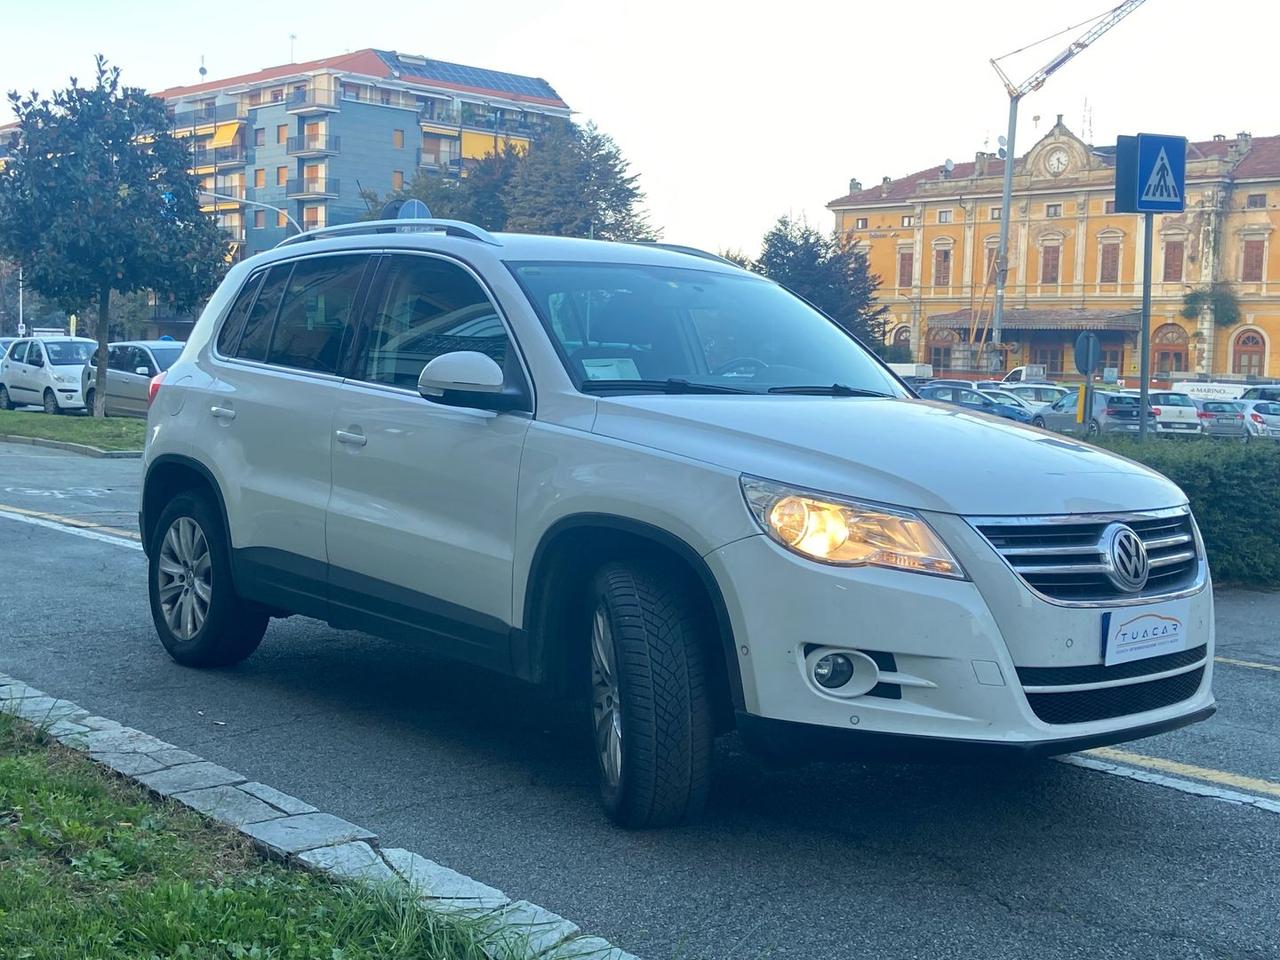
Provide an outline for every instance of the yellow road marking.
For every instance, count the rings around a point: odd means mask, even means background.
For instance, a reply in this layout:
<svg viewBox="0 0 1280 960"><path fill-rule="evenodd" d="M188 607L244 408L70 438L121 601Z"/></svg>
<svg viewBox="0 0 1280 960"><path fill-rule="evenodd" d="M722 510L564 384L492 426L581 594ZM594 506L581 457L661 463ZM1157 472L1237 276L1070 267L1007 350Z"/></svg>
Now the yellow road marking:
<svg viewBox="0 0 1280 960"><path fill-rule="evenodd" d="M1257 794L1280 797L1280 783L1161 758L1148 756L1108 747L1100 747L1084 752L1089 755L1113 762L1155 770L1201 780Z"/></svg>
<svg viewBox="0 0 1280 960"><path fill-rule="evenodd" d="M0 504L0 509L10 512L79 528L92 530L134 540L140 541L140 534L137 532L100 524L81 519L4 504Z"/></svg>
<svg viewBox="0 0 1280 960"><path fill-rule="evenodd" d="M1215 656L1215 662L1257 669L1280 672L1280 665L1235 659L1226 657Z"/></svg>

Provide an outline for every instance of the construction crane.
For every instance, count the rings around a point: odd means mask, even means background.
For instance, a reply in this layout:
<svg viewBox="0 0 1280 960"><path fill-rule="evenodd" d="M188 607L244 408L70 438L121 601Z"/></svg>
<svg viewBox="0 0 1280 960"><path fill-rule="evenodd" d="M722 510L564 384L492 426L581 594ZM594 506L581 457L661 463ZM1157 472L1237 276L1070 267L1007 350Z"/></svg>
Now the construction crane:
<svg viewBox="0 0 1280 960"><path fill-rule="evenodd" d="M1002 339L1005 292L1008 269L1008 241L1011 212L1012 177L1015 158L1015 139L1018 105L1024 96L1041 88L1048 78L1104 35L1145 2L1145 0L1126 0L1105 13L1061 32L1066 32L1091 23L1089 29L1041 68L1037 70L1021 84L1014 84L999 64L1000 60L1026 49L1025 47L990 61L1006 88L1010 99L1008 129L1006 136L1000 228L996 265L996 284L991 329L991 343L998 349Z"/></svg>

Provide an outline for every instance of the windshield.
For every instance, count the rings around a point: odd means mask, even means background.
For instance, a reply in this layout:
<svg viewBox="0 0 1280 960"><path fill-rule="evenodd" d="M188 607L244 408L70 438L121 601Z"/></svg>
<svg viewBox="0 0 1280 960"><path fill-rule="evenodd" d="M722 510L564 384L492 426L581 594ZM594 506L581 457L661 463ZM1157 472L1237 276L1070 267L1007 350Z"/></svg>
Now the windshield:
<svg viewBox="0 0 1280 960"><path fill-rule="evenodd" d="M160 347L152 346L150 349L159 370L162 371L168 370L171 365L177 360L181 353L183 348L182 344L175 344L177 345Z"/></svg>
<svg viewBox="0 0 1280 960"><path fill-rule="evenodd" d="M523 263L510 266L529 296L577 385L628 387L628 381L645 381L636 390L671 381L757 393L789 387L842 387L900 397L907 395L891 374L836 324L775 284L751 276L663 266L586 263Z"/></svg>
<svg viewBox="0 0 1280 960"><path fill-rule="evenodd" d="M45 341L44 346L51 365L73 365L87 363L94 349L94 344L89 341Z"/></svg>
<svg viewBox="0 0 1280 960"><path fill-rule="evenodd" d="M1189 397L1179 394L1160 394L1152 397L1153 402L1157 402L1165 406L1176 407L1194 407L1194 403Z"/></svg>

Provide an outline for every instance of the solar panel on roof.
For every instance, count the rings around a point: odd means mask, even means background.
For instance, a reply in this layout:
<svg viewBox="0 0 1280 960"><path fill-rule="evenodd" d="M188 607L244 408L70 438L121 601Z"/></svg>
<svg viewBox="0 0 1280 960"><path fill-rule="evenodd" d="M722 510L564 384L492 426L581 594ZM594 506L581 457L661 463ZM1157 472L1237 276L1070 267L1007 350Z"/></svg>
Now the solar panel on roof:
<svg viewBox="0 0 1280 960"><path fill-rule="evenodd" d="M377 51L380 58L393 70L427 80L434 80L455 85L518 94L546 99L559 99L558 94L545 80L499 71L414 56L410 58L391 52Z"/></svg>

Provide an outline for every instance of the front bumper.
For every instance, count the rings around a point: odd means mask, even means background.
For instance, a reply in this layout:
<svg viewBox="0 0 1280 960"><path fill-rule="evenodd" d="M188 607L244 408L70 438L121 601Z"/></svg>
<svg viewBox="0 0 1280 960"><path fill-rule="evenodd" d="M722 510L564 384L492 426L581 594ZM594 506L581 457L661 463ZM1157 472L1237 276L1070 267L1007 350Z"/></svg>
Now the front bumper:
<svg viewBox="0 0 1280 960"><path fill-rule="evenodd" d="M1047 722L1037 715L1019 677L1019 668L1091 668L1100 664L1099 632L1105 607L1077 607L1050 602L1033 593L976 531L961 518L930 515L929 520L973 579L961 581L884 569L828 567L791 554L763 535L737 540L705 558L721 586L733 630L742 690L739 726L745 731L772 728L765 740L828 741L827 733L839 733L840 752L904 755L970 749L976 752L1050 754L1133 739L1201 720L1212 713L1213 607L1209 584L1188 599L1188 647L1205 651L1192 663L1179 663L1180 700L1151 709L1079 722ZM805 654L816 646L867 652L880 666L879 683L864 695L844 698L818 688L805 666ZM793 727L811 728L797 738Z"/></svg>
<svg viewBox="0 0 1280 960"><path fill-rule="evenodd" d="M77 409L85 407L79 386L58 384L52 387L59 407L65 409Z"/></svg>

